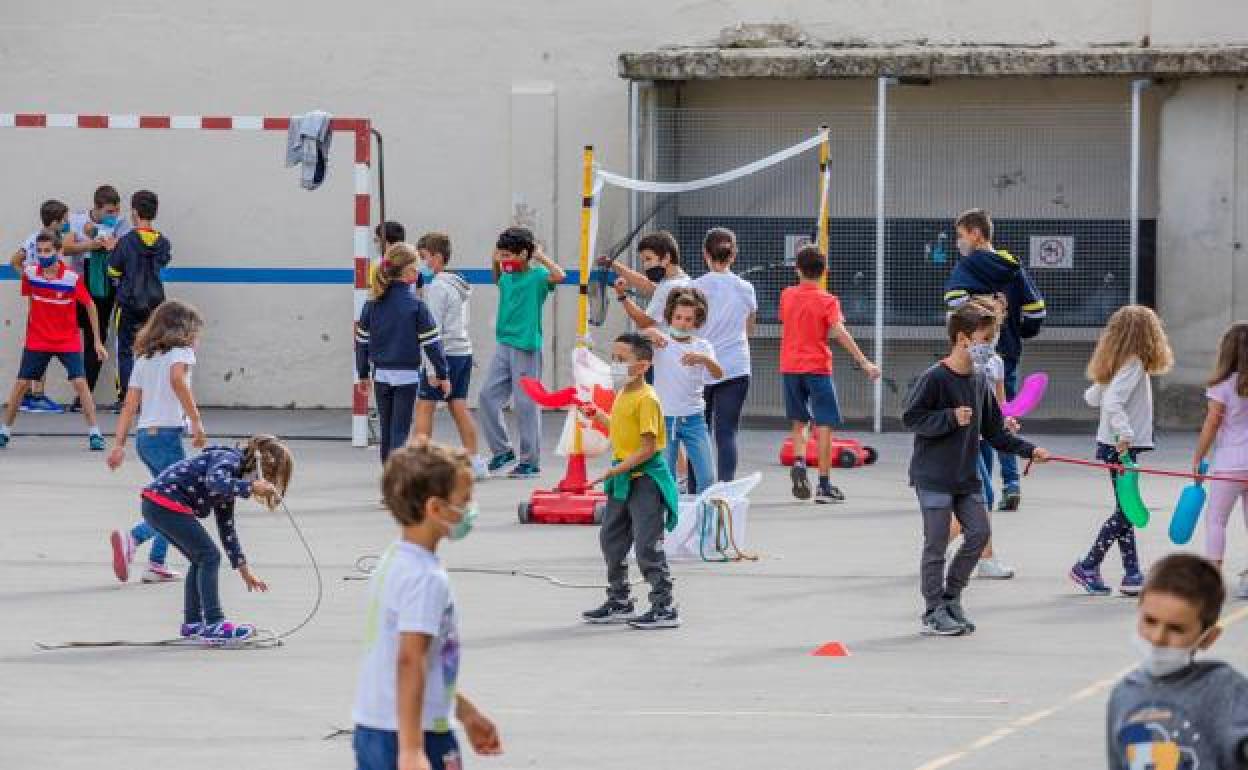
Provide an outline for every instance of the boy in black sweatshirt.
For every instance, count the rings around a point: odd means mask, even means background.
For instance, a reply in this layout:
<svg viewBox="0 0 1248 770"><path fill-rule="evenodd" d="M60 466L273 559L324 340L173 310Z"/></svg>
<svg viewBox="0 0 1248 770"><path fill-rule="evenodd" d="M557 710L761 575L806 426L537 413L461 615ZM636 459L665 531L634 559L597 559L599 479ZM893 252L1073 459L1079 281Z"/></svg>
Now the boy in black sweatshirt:
<svg viewBox="0 0 1248 770"><path fill-rule="evenodd" d="M952 348L949 355L925 371L909 396L903 415L903 424L915 434L909 481L916 491L923 519L924 545L920 570L925 609L922 619L922 634L954 636L972 632L976 629L961 607L961 594L991 533L976 463L981 436L1000 452L1046 462L1049 453L1013 435L1007 428L994 393L982 370L976 370L975 361L992 353L992 341L1000 320L993 308L973 301L957 308L949 317L947 329ZM957 517L965 538L946 572L944 563L952 515Z"/></svg>
<svg viewBox="0 0 1248 770"><path fill-rule="evenodd" d="M134 192L131 198L133 228L118 240L108 258L108 274L116 286L118 389L117 403L121 404L124 400L133 366L133 347L138 331L148 319L152 311L166 299L160 271L171 262L171 242L153 227L158 210L158 199L155 193L145 190Z"/></svg>

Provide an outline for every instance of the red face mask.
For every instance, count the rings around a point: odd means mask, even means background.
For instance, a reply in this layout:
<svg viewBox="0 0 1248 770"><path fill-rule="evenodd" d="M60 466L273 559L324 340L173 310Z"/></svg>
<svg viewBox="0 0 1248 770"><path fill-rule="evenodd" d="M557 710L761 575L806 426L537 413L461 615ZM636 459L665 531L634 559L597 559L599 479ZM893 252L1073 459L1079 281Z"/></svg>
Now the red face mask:
<svg viewBox="0 0 1248 770"><path fill-rule="evenodd" d="M522 271L525 263L522 259L514 258L509 258L500 260L500 268L503 273L514 273Z"/></svg>

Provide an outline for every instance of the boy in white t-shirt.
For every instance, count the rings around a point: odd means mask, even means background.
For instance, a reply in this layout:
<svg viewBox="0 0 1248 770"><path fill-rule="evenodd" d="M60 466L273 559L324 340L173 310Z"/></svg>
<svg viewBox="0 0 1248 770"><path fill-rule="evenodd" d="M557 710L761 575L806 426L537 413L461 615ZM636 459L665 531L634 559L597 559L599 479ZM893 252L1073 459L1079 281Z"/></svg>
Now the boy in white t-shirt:
<svg viewBox="0 0 1248 770"><path fill-rule="evenodd" d="M641 272L636 271L619 261L600 258L599 262L611 268L620 276L615 283L617 297L630 319L642 330L653 327L662 322L668 296L673 289L689 285L692 279L681 266L678 242L669 231L661 230L647 234L638 241L637 254L642 268ZM650 298L643 309L627 293L630 288Z"/></svg>
<svg viewBox="0 0 1248 770"><path fill-rule="evenodd" d="M502 754L501 741L496 726L456 689L459 670L460 650L457 614L447 572L435 553L442 539L460 540L470 532L478 510L473 498L473 470L467 453L418 439L389 455L382 478L383 499L401 529L401 538L386 550L370 582L364 655L353 712L355 727L353 739L357 770L394 770L399 767L438 770L459 770L462 766L458 744L451 728L452 713L459 720L475 752L485 755Z"/></svg>
<svg viewBox="0 0 1248 770"><path fill-rule="evenodd" d="M661 404L668 440L665 453L669 467L676 473L678 447L684 446L693 481L688 491L697 495L715 482L715 475L710 438L705 418L704 385L707 380L722 377L723 371L715 357L714 348L708 341L692 335L705 321L707 314L706 298L700 290L689 287L676 287L669 292L662 316L666 324L664 332L652 327L643 331L655 346L654 369L654 386Z"/></svg>
<svg viewBox="0 0 1248 770"><path fill-rule="evenodd" d="M139 457L154 477L186 457L182 439L188 422L194 448L202 449L208 444L201 417L191 389L191 369L196 362L194 348L204 321L195 308L178 300L168 300L157 307L136 338L134 367L116 428L113 447L106 458L109 469L116 470L124 463L127 435L137 413L136 447ZM178 580L179 574L166 566L169 542L143 519L126 532L115 530L110 535L114 574L121 583L129 579L129 566L139 545L152 539L149 563L141 578L145 584Z"/></svg>

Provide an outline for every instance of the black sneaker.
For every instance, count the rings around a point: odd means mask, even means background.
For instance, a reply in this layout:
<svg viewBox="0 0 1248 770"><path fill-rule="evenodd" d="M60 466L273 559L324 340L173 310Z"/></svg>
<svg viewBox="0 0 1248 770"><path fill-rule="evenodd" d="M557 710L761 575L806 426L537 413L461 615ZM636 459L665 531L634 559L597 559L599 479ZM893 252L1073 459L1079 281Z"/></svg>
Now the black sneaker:
<svg viewBox="0 0 1248 770"><path fill-rule="evenodd" d="M678 613L675 607L659 608L652 607L645 614L627 621L632 628L644 630L671 629L678 628L681 624Z"/></svg>
<svg viewBox="0 0 1248 770"><path fill-rule="evenodd" d="M959 636L968 632L967 627L953 618L948 609L946 604L942 604L922 615L922 621L921 634L926 635L949 636Z"/></svg>
<svg viewBox="0 0 1248 770"><path fill-rule="evenodd" d="M791 468L790 473L792 484L792 493L795 498L801 500L808 500L811 496L811 491L806 466L802 464L795 463Z"/></svg>
<svg viewBox="0 0 1248 770"><path fill-rule="evenodd" d="M815 502L821 504L842 503L846 498L839 488L826 481L821 481L816 492Z"/></svg>
<svg viewBox="0 0 1248 770"><path fill-rule="evenodd" d="M509 450L493 455L488 464L488 470L492 473L499 471L516 460L516 456L513 450Z"/></svg>
<svg viewBox="0 0 1248 770"><path fill-rule="evenodd" d="M951 618L965 627L967 633L973 633L976 629L976 625L967 617L959 599L946 599L944 605L945 609Z"/></svg>
<svg viewBox="0 0 1248 770"><path fill-rule="evenodd" d="M1014 512L1019 510L1021 505L1021 492L1016 488L1002 490L1002 499L998 510L1006 512Z"/></svg>
<svg viewBox="0 0 1248 770"><path fill-rule="evenodd" d="M635 605L633 599L623 601L609 600L599 607L582 613L582 619L586 622L592 624L618 624L631 621L635 616Z"/></svg>

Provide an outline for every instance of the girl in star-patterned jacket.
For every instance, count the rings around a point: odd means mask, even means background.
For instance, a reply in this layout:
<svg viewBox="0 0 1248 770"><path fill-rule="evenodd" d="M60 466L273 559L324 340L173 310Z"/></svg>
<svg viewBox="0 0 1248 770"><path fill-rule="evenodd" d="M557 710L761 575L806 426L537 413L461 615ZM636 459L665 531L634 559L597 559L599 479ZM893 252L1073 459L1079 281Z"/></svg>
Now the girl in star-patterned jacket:
<svg viewBox="0 0 1248 770"><path fill-rule="evenodd" d="M222 640L244 640L256 634L255 626L227 622L220 604L217 579L221 553L199 519L215 516L221 543L249 591L267 591L267 584L254 575L247 563L235 532L234 507L237 497L253 497L272 510L285 494L294 467L290 450L273 436L257 435L240 448L210 447L200 454L173 464L142 490L142 517L191 562L186 574L184 616L180 636Z"/></svg>

